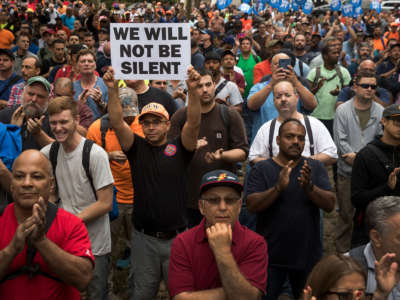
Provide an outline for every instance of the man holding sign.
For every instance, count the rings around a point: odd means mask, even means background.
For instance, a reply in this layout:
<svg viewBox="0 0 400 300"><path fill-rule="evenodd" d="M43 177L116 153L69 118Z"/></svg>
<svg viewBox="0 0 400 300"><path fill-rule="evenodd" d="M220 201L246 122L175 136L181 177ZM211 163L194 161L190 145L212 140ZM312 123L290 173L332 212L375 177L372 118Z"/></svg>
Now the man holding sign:
<svg viewBox="0 0 400 300"><path fill-rule="evenodd" d="M200 80L200 76L191 65L187 71L188 77L187 83L188 95L187 119L179 137L170 140L166 137L170 128L169 114L161 104L152 102L144 107L139 117L145 138L136 135L124 121L118 93L118 83L114 79L114 71L111 67L103 79L109 90L109 97L108 108L110 123L114 130L130 164L135 195L133 218L134 229L132 237L131 260L133 284L133 299L154 299L161 279L167 280L170 247L175 236L186 229L185 213L187 168L196 148L201 116L200 99L197 88Z"/></svg>

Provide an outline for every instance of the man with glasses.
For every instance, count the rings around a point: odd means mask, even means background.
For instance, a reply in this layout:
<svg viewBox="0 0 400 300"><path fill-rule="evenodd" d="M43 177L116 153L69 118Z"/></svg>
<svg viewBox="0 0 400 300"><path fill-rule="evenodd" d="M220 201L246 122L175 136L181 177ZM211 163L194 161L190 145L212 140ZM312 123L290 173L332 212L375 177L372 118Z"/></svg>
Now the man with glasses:
<svg viewBox="0 0 400 300"><path fill-rule="evenodd" d="M377 81L375 73L362 70L356 76L353 88L355 95L352 99L339 106L336 111L334 122L334 137L338 150L339 156L337 166L337 195L339 211L338 221L336 225L336 248L337 252L342 253L346 252L350 249L350 245L352 229L352 221L354 213L354 209L351 203L350 189L352 168L356 154L360 150L373 140L375 136L381 132L380 121L382 117L383 107L374 101L375 93L377 86Z"/></svg>
<svg viewBox="0 0 400 300"><path fill-rule="evenodd" d="M260 236L239 223L238 218L242 203L241 196L243 187L236 175L226 170L215 170L207 173L203 176L200 188L199 208L204 218L199 225L177 236L172 245L169 269L169 291L171 298L176 300L191 299L237 299L259 299L261 294L265 294L265 290L267 275L267 249L265 240Z"/></svg>
<svg viewBox="0 0 400 300"><path fill-rule="evenodd" d="M188 77L187 84L189 93L187 111L187 118L180 135L173 139L168 139L167 135L170 128L169 114L164 106L159 103L152 102L143 107L139 116L145 138L133 133L130 127L123 118L123 112L119 98L118 82L114 80L114 72L111 66L103 78L109 90L109 97L108 110L110 123L117 137L122 150L126 156L131 168L132 180L135 192L134 201L134 207L132 220L134 227L132 234L131 255L133 294L132 299L154 299L158 290L161 279L168 280L168 268L170 248L174 237L187 228L184 209L187 196L187 168L196 148L200 125L201 111L198 87L200 76L191 65L188 70Z"/></svg>
<svg viewBox="0 0 400 300"><path fill-rule="evenodd" d="M351 199L356 210L354 218L354 229L352 237L352 246L358 246L367 243L369 239L366 229L364 217L367 205L375 199L382 196L400 196L400 118L400 104L394 104L385 108L383 112L383 117L381 121L383 126L383 135L376 138L357 153L353 164L351 188Z"/></svg>

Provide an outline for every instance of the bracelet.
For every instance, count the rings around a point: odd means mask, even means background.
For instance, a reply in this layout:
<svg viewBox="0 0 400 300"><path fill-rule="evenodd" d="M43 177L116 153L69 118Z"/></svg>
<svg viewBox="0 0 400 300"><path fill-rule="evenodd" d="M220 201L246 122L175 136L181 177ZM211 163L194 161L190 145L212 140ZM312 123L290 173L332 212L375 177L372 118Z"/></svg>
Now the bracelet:
<svg viewBox="0 0 400 300"><path fill-rule="evenodd" d="M277 185L274 185L274 187L275 191L279 194L281 192L278 188Z"/></svg>

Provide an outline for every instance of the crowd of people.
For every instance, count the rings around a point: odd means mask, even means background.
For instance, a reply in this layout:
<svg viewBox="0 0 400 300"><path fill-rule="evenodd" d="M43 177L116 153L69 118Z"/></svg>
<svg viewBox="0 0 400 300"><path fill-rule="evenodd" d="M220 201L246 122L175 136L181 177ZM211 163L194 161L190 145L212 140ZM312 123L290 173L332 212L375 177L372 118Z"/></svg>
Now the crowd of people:
<svg viewBox="0 0 400 300"><path fill-rule="evenodd" d="M200 2L189 14L182 3L154 2L100 4L56 1L32 2L2 1L0 13L0 299L155 299L161 281L166 282L171 299L214 299L391 300L400 299L400 65L400 10L366 10L359 17L345 17L338 11L307 15L300 10L283 13L269 6L255 14L243 13L234 4L219 10L215 3ZM117 80L112 64L110 23L190 23L191 64L187 69L186 80ZM324 213L335 211L335 253L324 257ZM122 266L129 269L128 289L116 289L117 269Z"/></svg>

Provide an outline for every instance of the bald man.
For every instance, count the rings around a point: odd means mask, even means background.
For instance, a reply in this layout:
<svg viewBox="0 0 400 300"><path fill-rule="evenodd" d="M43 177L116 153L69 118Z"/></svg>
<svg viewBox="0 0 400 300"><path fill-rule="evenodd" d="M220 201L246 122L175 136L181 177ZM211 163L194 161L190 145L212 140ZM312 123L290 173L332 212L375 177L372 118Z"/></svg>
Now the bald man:
<svg viewBox="0 0 400 300"><path fill-rule="evenodd" d="M49 202L49 197L55 186L50 163L45 156L36 150L26 150L14 161L11 184L11 192L15 203L8 205L0 218L0 299L81 299L79 291L85 290L91 280L94 260L91 250L87 231L82 220ZM49 229L46 225L47 220L50 224ZM29 254L35 251L33 255Z"/></svg>

